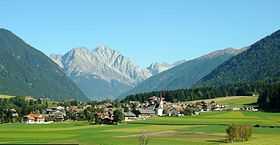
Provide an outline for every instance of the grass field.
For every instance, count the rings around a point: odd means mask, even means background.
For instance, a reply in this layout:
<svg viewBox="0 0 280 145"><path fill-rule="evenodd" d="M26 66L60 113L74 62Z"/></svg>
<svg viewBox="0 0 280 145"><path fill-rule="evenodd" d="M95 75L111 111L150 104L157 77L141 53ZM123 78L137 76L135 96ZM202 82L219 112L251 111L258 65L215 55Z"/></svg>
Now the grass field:
<svg viewBox="0 0 280 145"><path fill-rule="evenodd" d="M226 97L221 97L212 99L208 99L192 101L188 101L188 103L193 103L201 101L204 101L209 102L214 101L218 103L219 104L234 106L240 106L256 103L258 98L259 97L253 96L230 96Z"/></svg>
<svg viewBox="0 0 280 145"><path fill-rule="evenodd" d="M254 124L273 126L280 126L280 113L247 112L210 112L208 113L204 113L199 116L189 117L162 117L152 118L148 120L126 123L116 126L105 125L101 126L90 125L86 122L67 122L55 124L41 125L11 124L4 124L0 125L0 143L77 143L87 145L139 145L138 140L140 135L144 134L149 137L149 145L210 145L229 144L224 142L225 134L225 130L228 124L235 123L256 125ZM244 144L247 145L279 145L280 128L275 127L273 128L268 127L266 128L253 128L253 136L247 143L235 143L234 145Z"/></svg>
<svg viewBox="0 0 280 145"><path fill-rule="evenodd" d="M5 98L7 99L15 97L15 96L4 95L0 94L0 98L6 99Z"/></svg>

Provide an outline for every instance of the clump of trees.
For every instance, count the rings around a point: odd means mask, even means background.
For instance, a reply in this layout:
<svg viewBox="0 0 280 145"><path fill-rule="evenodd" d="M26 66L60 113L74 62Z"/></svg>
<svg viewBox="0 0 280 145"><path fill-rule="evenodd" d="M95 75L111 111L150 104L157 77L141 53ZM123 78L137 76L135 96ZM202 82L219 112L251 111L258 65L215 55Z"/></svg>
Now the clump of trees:
<svg viewBox="0 0 280 145"><path fill-rule="evenodd" d="M108 116L104 118L104 115L101 115L105 112L96 111L94 112L94 116L93 116L95 124L117 124L123 121L125 117L123 111L121 109L117 109L113 111L113 113Z"/></svg>
<svg viewBox="0 0 280 145"><path fill-rule="evenodd" d="M260 107L261 108L266 111L277 112L279 112L280 110L280 83L274 83L276 84L272 84L265 87L264 88L260 94L259 96L258 103Z"/></svg>
<svg viewBox="0 0 280 145"><path fill-rule="evenodd" d="M119 123L124 120L125 117L123 112L122 111L118 109L119 110L115 110L113 113L113 120L115 123Z"/></svg>
<svg viewBox="0 0 280 145"><path fill-rule="evenodd" d="M238 142L242 141L240 142L248 141L249 139L252 135L252 126L248 125L240 125L232 124L234 125L230 125L226 130L227 136L226 140L228 141L226 142Z"/></svg>

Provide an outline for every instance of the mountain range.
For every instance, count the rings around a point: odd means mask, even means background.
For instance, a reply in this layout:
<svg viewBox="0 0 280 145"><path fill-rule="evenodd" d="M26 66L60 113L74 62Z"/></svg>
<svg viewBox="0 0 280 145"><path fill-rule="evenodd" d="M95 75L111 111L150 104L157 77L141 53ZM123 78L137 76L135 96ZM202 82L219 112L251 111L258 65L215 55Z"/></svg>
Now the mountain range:
<svg viewBox="0 0 280 145"><path fill-rule="evenodd" d="M21 39L11 32L5 29L0 29L0 90L1 94L20 96L49 97L48 98L59 100L75 99L80 100L89 100L83 93L65 74L62 69L44 54L26 43Z"/></svg>
<svg viewBox="0 0 280 145"><path fill-rule="evenodd" d="M221 86L229 84L253 82L259 80L268 80L279 79L280 75L279 69L280 65L280 30L260 40L248 47L240 49L229 48L215 51L197 58L188 61L184 60L179 61L172 64L166 63L154 63L146 68L142 68L137 65L127 57L115 50L105 46L99 46L95 49L81 48L75 48L71 50L63 55L51 55L50 58L28 44L11 32L5 29L0 29L0 94L16 95L21 96L29 96L46 97L54 99L78 99L78 100L115 98L119 96L123 97L130 94L164 90L171 90L195 87L212 86Z"/></svg>
<svg viewBox="0 0 280 145"><path fill-rule="evenodd" d="M99 46L95 49L81 48L75 48L71 50L63 55L58 55L56 54L50 55L50 58L60 66L64 71L80 88L87 96L93 99L97 99L114 98L123 93L131 89L144 80L148 78L153 75L157 74L168 69L183 61L181 61L170 65L165 63L155 63L151 65L147 68L141 68L137 65L132 62L129 58L124 56L117 51L105 46Z"/></svg>

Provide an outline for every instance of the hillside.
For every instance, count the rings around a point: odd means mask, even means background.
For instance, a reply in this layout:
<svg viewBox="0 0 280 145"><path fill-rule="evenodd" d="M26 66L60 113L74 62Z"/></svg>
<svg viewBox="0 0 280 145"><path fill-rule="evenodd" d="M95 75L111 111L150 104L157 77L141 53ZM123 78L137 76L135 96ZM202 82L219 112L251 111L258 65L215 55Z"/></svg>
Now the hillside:
<svg viewBox="0 0 280 145"><path fill-rule="evenodd" d="M280 30L264 38L250 46L250 49L234 57L218 67L213 71L198 82L197 86L218 86L236 83L239 82L253 82L259 80L269 80L277 78L280 76L280 46Z"/></svg>
<svg viewBox="0 0 280 145"><path fill-rule="evenodd" d="M0 94L5 94L10 95L21 96L48 97L54 99L70 99L74 98L80 100L87 100L86 96L82 93L78 87L72 82L54 62L41 52L32 47L26 43L21 39L11 32L4 29L0 29Z"/></svg>
<svg viewBox="0 0 280 145"><path fill-rule="evenodd" d="M121 96L126 96L126 95L139 93L155 91L164 90L173 90L177 89L188 88L190 87L203 77L205 76L213 70L218 66L227 60L244 50L245 49L240 49L226 48L228 49L220 50L216 51L200 57L192 60L187 61L181 64L159 74L151 77L148 79L144 81L131 90Z"/></svg>

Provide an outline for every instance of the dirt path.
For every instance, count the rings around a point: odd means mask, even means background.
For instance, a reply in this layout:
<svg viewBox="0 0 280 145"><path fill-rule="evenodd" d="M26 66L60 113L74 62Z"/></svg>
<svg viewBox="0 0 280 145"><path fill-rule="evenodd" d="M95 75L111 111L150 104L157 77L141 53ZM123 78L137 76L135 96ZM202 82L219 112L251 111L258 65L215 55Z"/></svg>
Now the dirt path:
<svg viewBox="0 0 280 145"><path fill-rule="evenodd" d="M151 132L146 132L135 134L123 136L116 136L121 138L134 137L138 137L142 135L149 136L158 136L167 135L168 136L173 135L178 133L175 131L169 130L171 131L165 131Z"/></svg>

